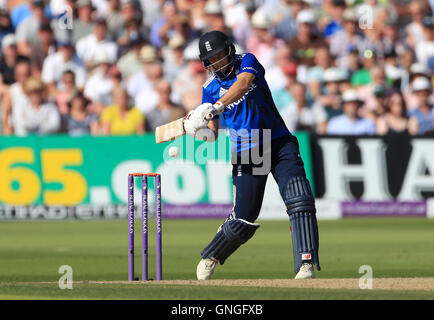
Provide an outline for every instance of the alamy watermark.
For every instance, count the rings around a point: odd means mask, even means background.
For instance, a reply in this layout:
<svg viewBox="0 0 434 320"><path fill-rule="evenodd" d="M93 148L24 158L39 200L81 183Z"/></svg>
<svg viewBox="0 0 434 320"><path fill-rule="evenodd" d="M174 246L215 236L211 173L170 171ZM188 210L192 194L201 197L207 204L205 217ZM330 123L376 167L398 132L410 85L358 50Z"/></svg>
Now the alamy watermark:
<svg viewBox="0 0 434 320"><path fill-rule="evenodd" d="M225 136L217 140L213 132L208 129L201 129L196 134L194 139L178 139L167 145L163 153L163 161L178 161L183 164L186 161L193 162L200 165L205 165L211 161L218 161L224 159L231 159L231 163L235 165L246 164L252 165L252 175L264 175L269 173L271 169L271 129L253 129L249 130L243 129L237 131L233 130L230 131L230 141L226 140L227 131L223 129L218 129L218 136ZM176 160L172 159L169 154L170 147L179 147L180 153ZM232 151L229 144L235 144L234 141L238 141L238 145L242 147L238 152ZM216 141L214 142L202 142L206 136L206 141Z"/></svg>
<svg viewBox="0 0 434 320"><path fill-rule="evenodd" d="M73 12L72 8L68 5L65 5L63 8L63 13L60 15L59 15L57 23L58 23L58 27L63 30L71 30L73 27Z"/></svg>
<svg viewBox="0 0 434 320"><path fill-rule="evenodd" d="M73 289L73 271L71 266L67 265L63 265L59 267L58 272L58 273L63 275L59 278L58 284L60 290L69 289L69 290Z"/></svg>
<svg viewBox="0 0 434 320"><path fill-rule="evenodd" d="M373 289L373 270L371 266L369 265L364 265L360 266L358 271L359 273L364 275L359 278L359 288L363 290L368 289L370 290Z"/></svg>

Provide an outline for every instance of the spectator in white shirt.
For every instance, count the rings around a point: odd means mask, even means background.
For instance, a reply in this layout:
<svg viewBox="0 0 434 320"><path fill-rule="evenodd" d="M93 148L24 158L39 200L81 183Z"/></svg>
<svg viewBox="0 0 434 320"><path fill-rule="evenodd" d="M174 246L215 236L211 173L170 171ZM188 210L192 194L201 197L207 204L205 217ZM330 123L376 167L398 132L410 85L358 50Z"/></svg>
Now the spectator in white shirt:
<svg viewBox="0 0 434 320"><path fill-rule="evenodd" d="M113 103L112 98L111 92L113 88L113 83L111 80L108 72L110 67L114 62L106 53L107 52L103 51L95 55L93 60L94 68L93 72L91 77L89 77L85 85L84 92L85 97L91 101L90 111L95 113L100 114L105 107Z"/></svg>
<svg viewBox="0 0 434 320"><path fill-rule="evenodd" d="M105 51L111 61L116 61L118 56L118 48L116 43L107 39L106 40L107 32L107 25L105 20L99 17L95 22L93 33L80 39L76 45L76 52L78 56L84 63L87 69L92 68L93 64L92 62L96 54L102 51Z"/></svg>
<svg viewBox="0 0 434 320"><path fill-rule="evenodd" d="M61 124L61 119L56 106L54 103L44 101L45 95L45 88L42 82L34 78L29 78L24 85L25 92L28 97L28 101L21 100L12 110L12 123L15 135L41 134L49 134L59 132Z"/></svg>
<svg viewBox="0 0 434 320"><path fill-rule="evenodd" d="M75 83L78 89L83 89L86 79L86 71L81 60L74 52L74 48L71 41L58 41L58 51L48 56L47 57L44 62L42 72L42 81L47 85L50 95L55 96L58 91L62 89L62 83L61 81L63 73L67 70L73 71L75 75Z"/></svg>
<svg viewBox="0 0 434 320"><path fill-rule="evenodd" d="M358 116L358 109L362 106L363 102L358 96L357 91L351 89L344 92L342 96L342 102L343 114L339 116L332 118L328 124L327 129L327 134L332 135L372 135L376 133L376 127L374 122L370 119L362 118Z"/></svg>

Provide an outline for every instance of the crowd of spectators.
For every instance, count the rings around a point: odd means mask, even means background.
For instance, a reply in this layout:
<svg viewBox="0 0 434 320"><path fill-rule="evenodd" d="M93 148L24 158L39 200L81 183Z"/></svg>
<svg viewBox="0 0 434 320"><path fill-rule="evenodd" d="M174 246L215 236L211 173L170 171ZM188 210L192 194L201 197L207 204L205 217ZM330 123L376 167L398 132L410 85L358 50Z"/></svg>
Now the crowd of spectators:
<svg viewBox="0 0 434 320"><path fill-rule="evenodd" d="M348 135L399 134L426 135L434 132L433 90L434 52L433 1L422 0L132 0L0 0L0 134L17 135L66 133L72 135L120 135L153 132L156 126L181 117L201 103L202 86L208 76L198 57L198 38L207 31L219 30L229 35L236 45L237 53L249 52L254 54L266 70L265 76L279 112L291 131L304 130L317 134Z"/></svg>

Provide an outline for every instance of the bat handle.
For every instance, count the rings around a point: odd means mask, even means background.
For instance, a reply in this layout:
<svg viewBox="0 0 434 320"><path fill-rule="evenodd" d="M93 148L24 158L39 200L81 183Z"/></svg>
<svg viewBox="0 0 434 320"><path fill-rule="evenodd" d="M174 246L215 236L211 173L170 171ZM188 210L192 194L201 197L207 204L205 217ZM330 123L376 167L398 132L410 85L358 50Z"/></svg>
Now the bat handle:
<svg viewBox="0 0 434 320"><path fill-rule="evenodd" d="M214 114L211 112L209 113L205 116L205 119L209 121L214 117Z"/></svg>

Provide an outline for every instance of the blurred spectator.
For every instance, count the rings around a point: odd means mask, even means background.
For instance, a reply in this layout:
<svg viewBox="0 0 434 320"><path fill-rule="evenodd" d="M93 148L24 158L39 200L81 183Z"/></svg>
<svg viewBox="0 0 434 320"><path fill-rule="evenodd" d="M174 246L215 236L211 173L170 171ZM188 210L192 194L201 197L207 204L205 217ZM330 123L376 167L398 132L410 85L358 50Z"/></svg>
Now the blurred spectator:
<svg viewBox="0 0 434 320"><path fill-rule="evenodd" d="M396 52L392 49L391 51L386 51L384 57L384 69L386 77L386 78L390 80L390 83L392 87L398 90L400 89L402 85L402 81L406 74L405 70L398 64L398 57Z"/></svg>
<svg viewBox="0 0 434 320"><path fill-rule="evenodd" d="M307 81L307 68L314 66L314 59L317 49L326 46L328 46L324 39L315 33L315 16L313 11L309 9L304 9L298 13L296 20L298 28L298 35L288 42L288 43L299 66L298 71L299 72L298 79L304 83ZM300 65L305 67L300 69Z"/></svg>
<svg viewBox="0 0 434 320"><path fill-rule="evenodd" d="M425 17L427 8L426 3L422 0L417 0L412 2L411 2L408 9L411 15L412 22L407 25L405 29L407 36L407 42L414 50L418 44L426 40L423 29L424 29L423 24L423 18Z"/></svg>
<svg viewBox="0 0 434 320"><path fill-rule="evenodd" d="M227 26L225 20L223 9L218 0L208 0L204 8L205 18L206 25L202 31L205 32L209 31L214 30L220 31L224 33L231 39L233 40L232 29Z"/></svg>
<svg viewBox="0 0 434 320"><path fill-rule="evenodd" d="M276 37L280 38L287 42L288 41L295 37L298 31L296 20L298 14L305 6L305 2L302 0L281 0L288 5L290 10L286 14L281 15L282 19L278 21L274 21L273 23L275 26L275 33Z"/></svg>
<svg viewBox="0 0 434 320"><path fill-rule="evenodd" d="M187 112L195 108L202 103L202 85L206 82L207 78L206 70L202 64L198 63L194 65L193 74L190 83L189 87L185 88L185 89L182 93L182 104L184 108Z"/></svg>
<svg viewBox="0 0 434 320"><path fill-rule="evenodd" d="M388 19L384 28L383 32L382 39L384 46L385 51L388 52L394 51L399 55L403 54L407 47L404 39L400 38L399 30L399 26L396 19Z"/></svg>
<svg viewBox="0 0 434 320"><path fill-rule="evenodd" d="M251 19L256 9L256 5L254 0L235 1L231 0L227 6L231 8L230 10L225 9L226 24L231 28L233 36L235 40L241 47L245 49L247 45L247 42L251 35L253 31L251 24Z"/></svg>
<svg viewBox="0 0 434 320"><path fill-rule="evenodd" d="M95 55L93 60L94 68L92 74L88 79L85 85L84 90L84 96L92 102L91 109L94 113L100 114L105 107L112 104L113 102L111 93L113 89L113 84L109 76L108 72L110 67L114 61L103 51Z"/></svg>
<svg viewBox="0 0 434 320"><path fill-rule="evenodd" d="M135 106L130 106L128 94L126 90L119 88L113 91L113 96L114 104L106 108L102 113L100 119L103 134L108 135L122 135L143 134L145 130L144 122L144 118L141 112Z"/></svg>
<svg viewBox="0 0 434 320"><path fill-rule="evenodd" d="M418 134L418 124L415 118L408 119L407 115L405 101L402 95L399 91L392 92L387 99L386 105L385 103L386 110L385 114L379 116L376 122L377 134L382 135L409 134L414 135Z"/></svg>
<svg viewBox="0 0 434 320"><path fill-rule="evenodd" d="M74 95L76 95L78 91L76 87L76 80L75 73L71 70L67 70L63 72L61 80L61 85L59 90L56 90L55 96L55 100L59 111L61 115L65 115L69 112L69 108L68 103Z"/></svg>
<svg viewBox="0 0 434 320"><path fill-rule="evenodd" d="M120 3L126 2L122 0L107 0L108 4L107 9L104 13L103 16L107 23L108 31L108 37L113 40L119 38L125 22L120 11L121 6Z"/></svg>
<svg viewBox="0 0 434 320"><path fill-rule="evenodd" d="M9 34L13 34L14 32L14 28L13 28L10 16L7 11L2 8L1 10L0 8L0 44L5 36Z"/></svg>
<svg viewBox="0 0 434 320"><path fill-rule="evenodd" d="M90 0L79 0L75 3L75 7L78 13L78 17L73 21L72 37L72 41L75 47L78 41L82 38L92 33L94 23L93 22L93 16L94 8Z"/></svg>
<svg viewBox="0 0 434 320"><path fill-rule="evenodd" d="M31 45L36 42L38 38L37 35L40 26L44 20L44 11L45 5L43 0L31 0L29 7L31 11L31 15L21 22L16 29L16 33L17 47L19 54L26 56L30 56L31 52Z"/></svg>
<svg viewBox="0 0 434 320"><path fill-rule="evenodd" d="M337 65L342 68L347 68L348 64L347 56L349 52L356 50L363 56L365 52L365 50L369 49L369 44L361 32L358 26L358 17L354 9L349 8L344 11L343 17L343 29L334 33L330 38L330 50L331 54L337 58Z"/></svg>
<svg viewBox="0 0 434 320"><path fill-rule="evenodd" d="M61 80L63 75L66 70L71 70L75 76L75 84L79 90L84 89L87 73L85 68L79 57L75 54L73 45L71 41L66 41L64 42L58 42L58 51L47 56L44 62L42 70L42 81L47 85L50 95L55 96L60 88L61 89L62 84Z"/></svg>
<svg viewBox="0 0 434 320"><path fill-rule="evenodd" d="M430 82L425 78L422 77L415 80L412 84L412 89L415 93L417 97L418 102L416 107L409 112L410 119L415 118L417 121L419 130L418 131L419 134L422 135L434 132L434 117L433 106L429 99L432 92L432 87Z"/></svg>
<svg viewBox="0 0 434 320"><path fill-rule="evenodd" d="M315 55L314 59L315 65L308 69L307 78L308 87L310 95L314 98L317 98L321 93L321 86L324 80L324 73L331 65L332 60L329 52L328 47L325 46L317 49Z"/></svg>
<svg viewBox="0 0 434 320"><path fill-rule="evenodd" d="M316 103L312 100L306 100L306 86L300 83L295 83L291 89L293 100L281 111L282 117L290 132L294 132L298 130L304 130L313 133L323 134L326 132L327 122L327 117L326 113L320 104Z"/></svg>
<svg viewBox="0 0 434 320"><path fill-rule="evenodd" d="M117 63L117 66L121 72L123 77L126 79L138 72L142 69L142 63L140 59L140 51L144 42L144 41L140 36L130 38L129 43L129 48L128 52L121 56Z"/></svg>
<svg viewBox="0 0 434 320"><path fill-rule="evenodd" d="M343 93L342 98L342 106L343 114L335 117L329 121L327 128L327 134L334 135L372 135L376 133L376 129L375 124L372 120L360 117L358 113L359 108L362 106L363 102L358 96L357 92L354 90L348 90Z"/></svg>
<svg viewBox="0 0 434 320"><path fill-rule="evenodd" d="M293 98L291 92L292 86L296 83L297 79L297 66L294 62L290 62L283 67L283 72L286 79L282 82L285 84L283 88L272 91L272 96L276 106L279 111L280 111L287 105L292 102Z"/></svg>
<svg viewBox="0 0 434 320"><path fill-rule="evenodd" d="M264 67L267 70L273 67L275 63L275 58L277 50L286 44L280 39L275 38L271 31L271 23L265 15L260 11L256 11L252 16L251 22L253 27L253 33L247 42L246 50L251 53L255 55L258 60Z"/></svg>
<svg viewBox="0 0 434 320"><path fill-rule="evenodd" d="M423 64L427 69L429 66L428 61L434 57L434 36L433 31L434 33L433 22L433 17L425 17L423 20L423 24L424 40L416 44L415 49L416 57L419 63Z"/></svg>
<svg viewBox="0 0 434 320"><path fill-rule="evenodd" d="M14 34L9 34L2 38L2 47L0 59L0 66L1 84L9 85L15 82L15 67L20 58L17 52L16 43Z"/></svg>
<svg viewBox="0 0 434 320"><path fill-rule="evenodd" d="M185 63L183 56L186 43L185 39L181 35L176 34L169 39L168 45L163 48L163 66L165 77L168 81L173 81L180 70L184 67Z"/></svg>
<svg viewBox="0 0 434 320"><path fill-rule="evenodd" d="M118 48L115 42L113 42L107 39L107 25L105 20L99 17L95 22L93 29L93 33L86 36L77 41L76 48L76 52L78 56L84 63L87 69L91 68L93 64L92 62L96 54L104 51L110 61L114 62L117 60L118 52Z"/></svg>
<svg viewBox="0 0 434 320"><path fill-rule="evenodd" d="M28 100L21 99L18 103L14 105L11 115L11 121L14 133L14 134L19 136L26 135L33 133L40 134L48 134L60 132L61 119L55 104L46 101L45 88L42 82L34 78L28 78L24 85L24 91L28 98Z"/></svg>
<svg viewBox="0 0 434 320"><path fill-rule="evenodd" d="M98 119L96 115L89 112L89 107L90 101L85 98L82 93L76 92L76 94L71 97L67 103L68 111L63 117L64 131L72 136L77 136L86 135L90 134L95 135L99 134L99 128Z"/></svg>
<svg viewBox="0 0 434 320"><path fill-rule="evenodd" d="M17 105L23 105L28 104L28 99L24 91L24 86L26 82L30 76L30 64L28 60L22 60L16 63L15 69L15 73L14 77L16 82L12 84L4 91L3 106L3 132L8 135L13 133L13 125L11 122L11 116L12 110L16 110L20 107Z"/></svg>
<svg viewBox="0 0 434 320"><path fill-rule="evenodd" d="M425 78L431 82L431 73L423 64L419 63L413 63L410 68L409 72L409 85L402 90L409 111L416 107L418 103L418 99L416 94L413 88L413 84L416 79L421 78Z"/></svg>
<svg viewBox="0 0 434 320"><path fill-rule="evenodd" d="M40 26L37 34L38 40L30 45L31 54L29 58L31 62L32 70L32 76L40 78L41 76L44 62L48 55L52 54L56 51L56 47L54 41L53 32L49 22L45 20Z"/></svg>
<svg viewBox="0 0 434 320"><path fill-rule="evenodd" d="M375 52L369 49L363 53L362 63L362 67L352 75L351 80L351 84L356 87L369 84L372 82L371 73L372 73L371 69L377 66L377 57Z"/></svg>
<svg viewBox="0 0 434 320"><path fill-rule="evenodd" d="M342 114L341 104L342 102L341 98L341 94L340 83L344 80L342 72L337 68L332 67L325 70L323 78L324 87L318 99L319 103L323 106L326 112L328 121L333 118Z"/></svg>
<svg viewBox="0 0 434 320"><path fill-rule="evenodd" d="M278 47L275 53L274 64L269 68L265 74L265 78L268 84L271 91L279 90L285 87L286 81L286 77L284 72L284 68L292 61L292 57L290 48L285 45L281 45L283 46Z"/></svg>
<svg viewBox="0 0 434 320"><path fill-rule="evenodd" d="M379 108L378 102L376 97L375 90L382 90L377 92L380 96L384 96L386 90L385 86L386 82L385 74L383 68L379 66L371 67L370 74L371 81L367 84L363 85L357 88L358 93L360 97L363 97L365 103L362 111L368 113L377 110L377 112L381 112L376 108Z"/></svg>
<svg viewBox="0 0 434 320"><path fill-rule="evenodd" d="M146 118L146 128L148 132L154 132L156 127L162 125L180 118L185 116L185 112L183 108L178 105L176 105L170 100L171 90L170 83L165 80L160 80L156 85L156 90L158 94L158 104L156 108L147 113Z"/></svg>
<svg viewBox="0 0 434 320"><path fill-rule="evenodd" d="M338 31L342 30L343 20L343 15L346 8L346 4L345 0L334 0L330 1L329 11L328 12L330 16L330 20L325 27L323 33L325 38L328 38L333 35Z"/></svg>
<svg viewBox="0 0 434 320"><path fill-rule="evenodd" d="M177 11L174 1L165 1L162 10L162 15L159 20L155 22L152 26L150 33L150 40L151 44L157 48L163 47L164 43L164 38L166 34L172 27L172 22L175 18Z"/></svg>

